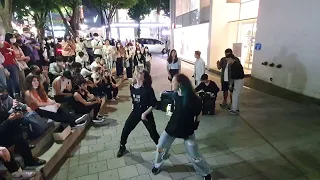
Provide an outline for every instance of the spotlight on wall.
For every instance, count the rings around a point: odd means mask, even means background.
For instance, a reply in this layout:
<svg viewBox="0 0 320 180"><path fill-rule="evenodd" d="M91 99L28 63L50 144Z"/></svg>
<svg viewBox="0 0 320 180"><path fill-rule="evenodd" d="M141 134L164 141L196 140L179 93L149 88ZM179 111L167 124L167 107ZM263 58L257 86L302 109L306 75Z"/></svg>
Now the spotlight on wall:
<svg viewBox="0 0 320 180"><path fill-rule="evenodd" d="M275 67L278 68L282 68L282 66L283 65L279 64Z"/></svg>
<svg viewBox="0 0 320 180"><path fill-rule="evenodd" d="M268 65L268 61L267 63L266 61L262 63L262 65L267 66Z"/></svg>
<svg viewBox="0 0 320 180"><path fill-rule="evenodd" d="M273 67L276 65L273 63L272 63L268 66Z"/></svg>

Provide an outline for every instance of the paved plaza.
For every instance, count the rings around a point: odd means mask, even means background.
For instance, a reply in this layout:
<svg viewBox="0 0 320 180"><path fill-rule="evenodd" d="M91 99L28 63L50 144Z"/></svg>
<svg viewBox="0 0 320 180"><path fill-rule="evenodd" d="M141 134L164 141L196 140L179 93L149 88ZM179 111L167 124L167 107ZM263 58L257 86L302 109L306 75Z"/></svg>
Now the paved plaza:
<svg viewBox="0 0 320 180"><path fill-rule="evenodd" d="M213 176L215 180L229 180L233 179L246 180L320 180L320 107L302 105L265 94L245 87L241 97L240 116L231 115L225 110L219 107L222 97L221 92L217 101L217 114L213 116L204 116L196 133L199 147L201 152L213 169ZM190 162L190 158L186 153L183 140L177 138L173 145L170 158L166 162L163 171L155 176L151 174L152 162L154 158L155 145L152 141L146 129L142 123L130 134L127 147L130 152L121 158L116 158L121 132L126 119L131 111L131 100L129 95L128 82L125 82L120 91L120 101L109 105L105 110L109 112L109 118L112 123L104 127L91 127L86 136L81 142L77 151L67 160L54 179L59 180L122 180L126 179L137 180L202 180L194 170ZM170 89L165 67L166 61L155 57L152 63L153 86L158 97L162 91ZM169 119L163 112L155 110L154 113L158 132L162 133ZM183 63L183 72L191 76L193 66ZM216 76L209 77L219 85L220 79Z"/></svg>

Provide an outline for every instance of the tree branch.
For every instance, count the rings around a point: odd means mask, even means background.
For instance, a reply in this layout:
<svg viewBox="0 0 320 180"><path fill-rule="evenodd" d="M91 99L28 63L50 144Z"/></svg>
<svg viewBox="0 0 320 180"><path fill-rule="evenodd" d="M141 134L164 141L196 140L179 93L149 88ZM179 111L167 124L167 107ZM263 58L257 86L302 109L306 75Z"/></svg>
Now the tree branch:
<svg viewBox="0 0 320 180"><path fill-rule="evenodd" d="M69 12L65 6L63 6L64 9L67 15L67 17L68 15L70 19L72 17Z"/></svg>

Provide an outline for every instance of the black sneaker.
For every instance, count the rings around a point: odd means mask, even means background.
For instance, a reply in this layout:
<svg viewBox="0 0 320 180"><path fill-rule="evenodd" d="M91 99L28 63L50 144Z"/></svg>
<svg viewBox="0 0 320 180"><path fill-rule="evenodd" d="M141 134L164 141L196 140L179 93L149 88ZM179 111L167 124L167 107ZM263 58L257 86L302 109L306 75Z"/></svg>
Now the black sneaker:
<svg viewBox="0 0 320 180"><path fill-rule="evenodd" d="M121 144L118 152L117 155L118 159L119 158L123 156L126 150L126 147L122 145Z"/></svg>
<svg viewBox="0 0 320 180"><path fill-rule="evenodd" d="M159 174L161 171L161 169L160 168L156 168L155 165L152 169L152 173L155 175Z"/></svg>
<svg viewBox="0 0 320 180"><path fill-rule="evenodd" d="M203 180L212 180L211 174L208 175L204 177L203 176Z"/></svg>

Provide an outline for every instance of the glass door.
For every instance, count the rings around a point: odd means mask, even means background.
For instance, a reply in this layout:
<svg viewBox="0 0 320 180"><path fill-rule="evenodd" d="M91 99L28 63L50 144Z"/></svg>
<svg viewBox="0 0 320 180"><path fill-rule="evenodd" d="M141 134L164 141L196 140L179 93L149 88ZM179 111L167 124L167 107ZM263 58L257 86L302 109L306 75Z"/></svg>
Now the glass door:
<svg viewBox="0 0 320 180"><path fill-rule="evenodd" d="M251 22L249 23L242 23L241 26L239 34L239 38L238 42L242 43L242 51L241 62L244 68L245 74L251 74L252 64L254 48L255 43L256 27L256 22Z"/></svg>

